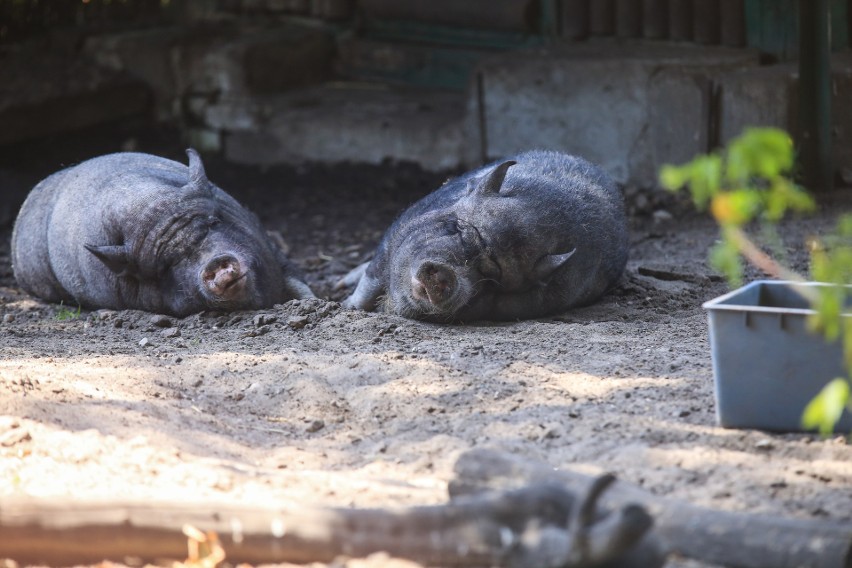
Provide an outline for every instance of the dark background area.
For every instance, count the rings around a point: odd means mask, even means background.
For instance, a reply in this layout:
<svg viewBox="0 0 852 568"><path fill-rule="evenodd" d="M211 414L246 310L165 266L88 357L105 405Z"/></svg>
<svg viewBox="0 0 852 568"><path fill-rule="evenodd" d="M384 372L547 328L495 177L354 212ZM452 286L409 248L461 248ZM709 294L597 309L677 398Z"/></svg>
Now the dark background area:
<svg viewBox="0 0 852 568"><path fill-rule="evenodd" d="M8 227L26 191L42 176L95 155L122 150L147 151L183 161L186 146L200 148L213 171L232 182L224 189L239 194L245 173L227 175L230 165L255 168L260 176L276 168L283 188L290 172L310 164L416 164L431 181L514 150L499 131L517 132L522 147L536 143L536 124L564 124L562 139L542 137L539 145L580 153L610 169L632 193L653 191L657 166L717 147L749 119L797 130L795 62L798 48L799 1L791 0L477 0L468 2L375 0L0 0L0 227ZM614 107L611 116L579 105L560 81L547 84L566 60L614 66L612 72L569 79L591 93L624 91L625 105L638 96L616 80L633 53L640 52L649 80L663 95L648 93L640 125L628 132L604 123L635 120ZM845 185L852 177L849 161L852 115L842 102L852 88L852 66L849 62L850 1L830 0L834 92L835 179ZM682 114L671 101L696 106L658 78L672 69L697 85L701 115ZM719 68L740 70L743 58L752 58L742 77L767 78L769 95L783 90L783 99L770 99L767 94L719 75ZM544 63L550 66L521 95L510 79L520 69ZM531 99L541 114L524 121L525 107L502 109L539 88L548 98ZM600 131L575 129L575 117L561 114L568 108L601 123ZM727 97L748 102L729 128L725 113L734 106ZM650 158L618 147L653 144ZM672 132L671 124L700 124L700 132ZM748 117L753 108L782 108L772 115ZM414 140L416 133L434 126L430 141ZM627 156L606 164L603 158L623 151ZM652 131L649 140L631 138L639 131ZM599 139L597 146L587 148L575 142ZM518 125L530 124L526 139ZM364 187L351 187L365 198ZM350 143L334 142L349 135ZM560 105L560 88L567 92Z"/></svg>

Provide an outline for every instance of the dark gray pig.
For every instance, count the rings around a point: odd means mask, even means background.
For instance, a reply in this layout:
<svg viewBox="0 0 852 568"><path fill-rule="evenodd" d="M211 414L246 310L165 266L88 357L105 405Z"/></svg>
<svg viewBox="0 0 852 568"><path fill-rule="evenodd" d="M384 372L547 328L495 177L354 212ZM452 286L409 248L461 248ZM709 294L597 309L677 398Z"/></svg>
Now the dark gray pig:
<svg viewBox="0 0 852 568"><path fill-rule="evenodd" d="M371 311L378 309L412 318L435 321L509 320L538 317L594 302L618 281L627 262L628 238L622 195L613 180L596 166L580 158L552 151L530 151L453 179L406 210L386 232L371 261L354 270L338 283L340 287L358 284L343 306Z"/></svg>
<svg viewBox="0 0 852 568"><path fill-rule="evenodd" d="M257 309L294 298L314 297L281 251L271 245L257 217L207 179L200 156L189 149L189 167L161 157L138 153L118 153L97 157L54 174L39 183L28 196L17 217L12 236L12 261L15 277L23 289L50 302L61 302L91 308L132 309L183 316L206 309L227 310Z"/></svg>

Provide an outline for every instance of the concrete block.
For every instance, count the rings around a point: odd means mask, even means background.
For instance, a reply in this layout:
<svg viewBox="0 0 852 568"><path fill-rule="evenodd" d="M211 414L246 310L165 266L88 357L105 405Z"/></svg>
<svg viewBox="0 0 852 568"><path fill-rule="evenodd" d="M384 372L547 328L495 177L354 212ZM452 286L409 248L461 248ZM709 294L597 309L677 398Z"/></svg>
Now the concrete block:
<svg viewBox="0 0 852 568"><path fill-rule="evenodd" d="M106 69L85 58L71 57L60 54L33 54L22 51L11 54L5 59L0 69L0 145L36 138L110 122L129 117L146 115L151 109L151 94L145 85L126 74Z"/></svg>
<svg viewBox="0 0 852 568"><path fill-rule="evenodd" d="M710 128L713 81L708 72L694 72L678 67L662 69L652 76L649 86L648 126L649 130L649 144L642 146L649 151L643 153L639 147L631 152L631 176L641 179L655 179L660 166L667 163L680 164L688 161L700 153L705 153L710 150Z"/></svg>
<svg viewBox="0 0 852 568"><path fill-rule="evenodd" d="M785 129L798 141L798 71L795 64L781 64L722 74L717 79L720 99L719 126L719 143L724 144L750 126L771 126ZM848 103L852 98L852 54L846 53L833 54L831 67L832 97L831 101L833 164L835 170L842 178L845 172L852 171L852 107Z"/></svg>
<svg viewBox="0 0 852 568"><path fill-rule="evenodd" d="M154 94L156 117L161 120L173 118L179 108L177 82L173 67L173 49L185 39L185 32L177 27L162 28L132 31L115 34L106 34L91 36L86 39L83 48L84 53L105 67L118 71L126 72L147 84Z"/></svg>
<svg viewBox="0 0 852 568"><path fill-rule="evenodd" d="M210 98L275 93L321 82L328 79L333 71L332 64L335 53L334 37L320 29L295 25L284 25L268 28L226 22L202 25L192 28L160 28L91 37L85 44L84 51L106 67L128 72L150 85L156 96L157 116L162 119L174 118L182 113L186 97L206 96Z"/></svg>
<svg viewBox="0 0 852 568"><path fill-rule="evenodd" d="M721 74L716 79L719 92L718 136L720 145L724 145L737 136L747 127L760 126L768 126L781 128L795 135L797 116L797 106L796 92L797 72L794 64L767 66Z"/></svg>
<svg viewBox="0 0 852 568"><path fill-rule="evenodd" d="M409 44L398 42L374 41L361 38L351 38L340 42L337 70L343 76L353 80L379 81L395 84L457 90L462 91L469 80L472 71L476 65L488 51L451 46L437 46L429 44Z"/></svg>
<svg viewBox="0 0 852 568"><path fill-rule="evenodd" d="M217 29L204 33L197 31L176 51L173 60L174 72L180 94L207 95L221 97L276 93L320 82L330 77L335 49L332 36L321 30L294 25L284 25L269 29L242 26Z"/></svg>
<svg viewBox="0 0 852 568"><path fill-rule="evenodd" d="M550 148L578 154L601 165L620 182L654 186L658 165L671 161L669 151L678 157L700 148L707 134L703 115L706 95L705 82L723 70L757 65L757 52L719 48L695 48L638 41L627 42L595 40L581 44L565 45L501 55L482 63L479 69L484 83L484 108L487 155L495 158L531 148ZM667 94L669 88L684 94L689 101L675 103L676 94Z"/></svg>
<svg viewBox="0 0 852 568"><path fill-rule="evenodd" d="M252 127L227 129L224 139L225 158L233 162L251 164L303 163L307 161L381 163L387 160L416 162L426 169L439 170L458 166L461 162L463 141L461 129L464 99L458 95L422 91L404 92L383 88L334 84L275 97L255 98L245 107L246 101L230 101L230 111L220 104L216 111L218 117L237 116L244 120L253 120ZM248 115L239 107L252 109Z"/></svg>

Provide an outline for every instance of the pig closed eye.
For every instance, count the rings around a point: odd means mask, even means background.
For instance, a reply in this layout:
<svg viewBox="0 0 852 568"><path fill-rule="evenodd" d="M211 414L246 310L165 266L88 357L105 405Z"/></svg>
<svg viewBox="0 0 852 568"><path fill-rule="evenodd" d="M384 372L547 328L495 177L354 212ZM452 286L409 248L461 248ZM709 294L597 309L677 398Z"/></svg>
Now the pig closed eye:
<svg viewBox="0 0 852 568"><path fill-rule="evenodd" d="M479 265L479 270L485 278L498 281L502 278L502 268L493 256L489 255L483 255Z"/></svg>

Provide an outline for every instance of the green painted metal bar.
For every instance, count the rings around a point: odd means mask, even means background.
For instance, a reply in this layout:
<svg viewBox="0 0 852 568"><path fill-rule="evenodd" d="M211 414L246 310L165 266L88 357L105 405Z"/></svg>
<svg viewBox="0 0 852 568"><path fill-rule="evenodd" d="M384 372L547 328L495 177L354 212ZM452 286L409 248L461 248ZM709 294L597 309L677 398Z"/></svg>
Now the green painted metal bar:
<svg viewBox="0 0 852 568"><path fill-rule="evenodd" d="M830 0L800 0L799 9L799 148L803 182L812 190L828 190L832 187L833 175L831 138L830 41Z"/></svg>

